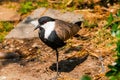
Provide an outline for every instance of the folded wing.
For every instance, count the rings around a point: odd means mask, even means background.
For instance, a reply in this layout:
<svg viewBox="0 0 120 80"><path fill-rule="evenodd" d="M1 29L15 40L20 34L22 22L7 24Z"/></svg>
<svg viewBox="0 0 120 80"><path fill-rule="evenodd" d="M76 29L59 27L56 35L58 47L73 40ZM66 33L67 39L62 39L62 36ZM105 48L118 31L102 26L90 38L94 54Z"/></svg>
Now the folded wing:
<svg viewBox="0 0 120 80"><path fill-rule="evenodd" d="M55 29L56 33L60 39L64 41L70 38L76 34L80 29L80 26L76 25L78 24L74 24L66 22L60 20L56 20L56 22L55 27L56 25Z"/></svg>

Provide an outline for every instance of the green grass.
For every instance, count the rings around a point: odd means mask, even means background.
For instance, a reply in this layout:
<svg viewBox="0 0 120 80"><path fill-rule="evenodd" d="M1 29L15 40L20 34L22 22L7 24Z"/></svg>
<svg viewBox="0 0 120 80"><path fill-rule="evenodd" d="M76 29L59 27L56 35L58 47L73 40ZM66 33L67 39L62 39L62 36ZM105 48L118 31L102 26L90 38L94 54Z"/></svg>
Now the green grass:
<svg viewBox="0 0 120 80"><path fill-rule="evenodd" d="M38 7L49 7L49 4L47 0L42 0L44 1L40 1L36 2Z"/></svg>
<svg viewBox="0 0 120 80"><path fill-rule="evenodd" d="M90 76L86 75L83 75L81 79L79 80L92 80Z"/></svg>
<svg viewBox="0 0 120 80"><path fill-rule="evenodd" d="M0 42L2 42L9 31L13 29L14 27L13 28L13 23L11 22L1 21L0 24Z"/></svg>
<svg viewBox="0 0 120 80"><path fill-rule="evenodd" d="M66 11L72 11L76 9L77 9L76 6L77 5L72 5L68 7L67 5L66 5L68 1L66 2L67 1L63 1L56 3L51 3L46 0L41 0L43 1L25 1L21 3L20 2L20 7L18 11L23 15L24 14L26 14L37 8L42 7L51 8L56 9L60 9Z"/></svg>
<svg viewBox="0 0 120 80"><path fill-rule="evenodd" d="M88 20L84 20L83 25L86 27L90 28L94 28L98 26L99 25L95 22L89 23L89 21Z"/></svg>
<svg viewBox="0 0 120 80"><path fill-rule="evenodd" d="M112 12L108 18L107 23L108 21L107 27L111 27L111 35L115 37L117 39L116 44L116 56L117 58L115 62L117 64L113 65L109 65L108 68L110 69L106 74L107 77L111 80L120 80L120 26L119 28L120 24L120 19L119 21L120 15L120 11L119 9L115 17L113 17Z"/></svg>
<svg viewBox="0 0 120 80"><path fill-rule="evenodd" d="M20 5L19 13L20 12L22 14L26 14L36 8L36 5L35 7L31 1L27 1L29 2L22 2Z"/></svg>

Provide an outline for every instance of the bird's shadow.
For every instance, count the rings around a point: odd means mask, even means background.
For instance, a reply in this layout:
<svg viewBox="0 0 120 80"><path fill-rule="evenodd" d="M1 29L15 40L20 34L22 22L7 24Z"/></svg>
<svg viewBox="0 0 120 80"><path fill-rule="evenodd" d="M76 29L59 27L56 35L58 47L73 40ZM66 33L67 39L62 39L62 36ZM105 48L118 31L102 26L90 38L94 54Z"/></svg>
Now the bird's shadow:
<svg viewBox="0 0 120 80"><path fill-rule="evenodd" d="M23 58L25 58L25 54L24 56L21 51L18 50L14 52L7 52L4 58L2 59L0 59L0 66L3 67L4 67L12 63L16 63L20 65L25 66L28 62L38 60L36 58L32 58L27 60ZM17 53L17 54L16 55L16 53Z"/></svg>
<svg viewBox="0 0 120 80"><path fill-rule="evenodd" d="M73 70L76 66L84 62L87 58L89 54L84 55L86 56L80 57L75 57L64 60L59 61L58 65L59 63L59 72L69 72ZM79 45L77 46L73 46L65 51L64 54L68 54L74 52L72 51L77 51L77 52L83 49L83 45ZM90 39L89 38L81 36L79 34L77 35L73 36L77 38L79 39L86 40ZM56 63L54 63L49 67L52 71L56 71Z"/></svg>
<svg viewBox="0 0 120 80"><path fill-rule="evenodd" d="M0 65L5 67L7 65L11 63L19 63L20 60L21 62L21 59L22 55L18 54L17 54L14 52L7 52L3 59L0 59Z"/></svg>
<svg viewBox="0 0 120 80"><path fill-rule="evenodd" d="M68 72L72 71L75 67L83 62L87 59L88 55L89 54L85 55L85 56L81 58L77 57L79 58L75 57L69 59L63 60L62 59L59 63L59 72ZM54 63L49 67L52 71L56 71L56 63Z"/></svg>

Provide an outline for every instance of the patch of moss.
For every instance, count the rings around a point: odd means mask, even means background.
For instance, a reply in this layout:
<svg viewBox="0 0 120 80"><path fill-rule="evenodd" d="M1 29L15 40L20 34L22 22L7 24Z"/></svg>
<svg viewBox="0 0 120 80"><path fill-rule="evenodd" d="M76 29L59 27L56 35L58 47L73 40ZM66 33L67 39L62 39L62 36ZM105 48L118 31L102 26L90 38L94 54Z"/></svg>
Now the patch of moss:
<svg viewBox="0 0 120 80"><path fill-rule="evenodd" d="M0 42L2 42L3 41L5 36L6 36L8 32L14 28L13 25L13 23L11 22L1 21L0 24Z"/></svg>
<svg viewBox="0 0 120 80"><path fill-rule="evenodd" d="M20 8L19 11L21 14L25 14L31 11L36 8L33 4L32 1L27 1L29 2L23 2L20 4Z"/></svg>

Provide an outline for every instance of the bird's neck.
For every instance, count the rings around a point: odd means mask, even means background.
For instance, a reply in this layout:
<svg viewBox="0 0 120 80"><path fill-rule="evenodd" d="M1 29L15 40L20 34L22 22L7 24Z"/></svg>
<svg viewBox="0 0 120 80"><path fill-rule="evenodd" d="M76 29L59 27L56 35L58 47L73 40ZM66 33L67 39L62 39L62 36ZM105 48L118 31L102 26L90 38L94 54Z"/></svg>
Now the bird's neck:
<svg viewBox="0 0 120 80"><path fill-rule="evenodd" d="M53 30L54 32L55 26L55 22L53 21L49 22L48 22L43 25L41 25L42 29L43 27L45 31L45 33L44 36L45 34L44 38L48 39L48 38L52 32Z"/></svg>

